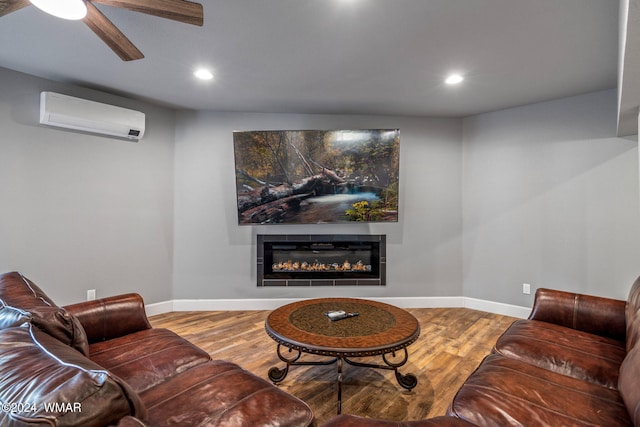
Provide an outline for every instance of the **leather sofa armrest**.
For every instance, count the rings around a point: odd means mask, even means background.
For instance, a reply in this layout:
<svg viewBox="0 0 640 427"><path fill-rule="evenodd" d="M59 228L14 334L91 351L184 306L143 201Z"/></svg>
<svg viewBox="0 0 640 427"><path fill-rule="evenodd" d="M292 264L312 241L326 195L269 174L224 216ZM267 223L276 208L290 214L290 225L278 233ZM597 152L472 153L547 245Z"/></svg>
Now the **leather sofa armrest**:
<svg viewBox="0 0 640 427"><path fill-rule="evenodd" d="M626 334L626 324L625 317L626 301L563 291L541 288L536 291L534 304L529 319L546 322L618 340L624 341Z"/></svg>
<svg viewBox="0 0 640 427"><path fill-rule="evenodd" d="M143 299L139 294L130 293L64 306L67 312L77 317L85 330L89 343L93 343L107 340L127 335L132 333L152 328L146 315Z"/></svg>

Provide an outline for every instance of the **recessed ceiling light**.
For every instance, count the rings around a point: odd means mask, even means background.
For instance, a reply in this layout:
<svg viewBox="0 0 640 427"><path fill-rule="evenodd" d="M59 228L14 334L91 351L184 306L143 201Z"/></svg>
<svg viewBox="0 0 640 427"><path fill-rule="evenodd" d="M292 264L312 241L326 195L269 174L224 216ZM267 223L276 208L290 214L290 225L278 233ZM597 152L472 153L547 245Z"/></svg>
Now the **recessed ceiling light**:
<svg viewBox="0 0 640 427"><path fill-rule="evenodd" d="M445 83L449 85L453 85L461 83L464 79L464 77L462 75L458 74L451 74L445 79Z"/></svg>
<svg viewBox="0 0 640 427"><path fill-rule="evenodd" d="M213 79L213 75L210 70L204 69L199 69L194 72L194 74L198 79L205 80L209 80Z"/></svg>

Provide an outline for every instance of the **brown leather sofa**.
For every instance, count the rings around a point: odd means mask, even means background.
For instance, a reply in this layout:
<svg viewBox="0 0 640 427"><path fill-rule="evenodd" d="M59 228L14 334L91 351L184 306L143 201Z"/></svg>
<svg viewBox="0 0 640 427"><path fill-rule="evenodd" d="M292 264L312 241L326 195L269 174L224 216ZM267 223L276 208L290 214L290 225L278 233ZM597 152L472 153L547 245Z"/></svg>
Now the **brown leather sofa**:
<svg viewBox="0 0 640 427"><path fill-rule="evenodd" d="M379 420L351 415L343 414L333 418L321 427L411 427L474 427L474 425L458 418L447 416L436 417L424 420L403 422L383 420Z"/></svg>
<svg viewBox="0 0 640 427"><path fill-rule="evenodd" d="M540 288L536 293L533 309L528 319L515 321L496 342L494 349L469 377L458 391L445 417L401 423L342 415L331 420L322 427L348 427L361 426L378 427L409 426L413 427L454 426L453 419L480 426L640 426L640 312L640 277L632 286L627 301Z"/></svg>
<svg viewBox="0 0 640 427"><path fill-rule="evenodd" d="M311 410L305 403L230 362L211 359L207 353L169 330L152 328L147 319L141 297L134 293L59 308L38 286L19 273L0 274L0 425L9 427L35 425L96 427L101 426L304 426L314 425L314 418Z"/></svg>

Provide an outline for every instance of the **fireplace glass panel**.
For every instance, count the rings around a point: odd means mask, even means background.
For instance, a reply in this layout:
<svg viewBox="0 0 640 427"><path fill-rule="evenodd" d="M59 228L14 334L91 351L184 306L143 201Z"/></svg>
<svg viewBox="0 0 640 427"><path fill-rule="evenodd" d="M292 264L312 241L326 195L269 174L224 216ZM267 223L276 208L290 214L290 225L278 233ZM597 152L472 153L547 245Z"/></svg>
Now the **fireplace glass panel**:
<svg viewBox="0 0 640 427"><path fill-rule="evenodd" d="M310 276L316 276L325 278L344 277L378 277L379 244L375 243L312 243L282 244L278 243L265 245L265 265L268 271L265 277L291 277L302 278Z"/></svg>
<svg viewBox="0 0 640 427"><path fill-rule="evenodd" d="M371 285L384 285L386 268L385 243L385 235L258 235L258 286Z"/></svg>

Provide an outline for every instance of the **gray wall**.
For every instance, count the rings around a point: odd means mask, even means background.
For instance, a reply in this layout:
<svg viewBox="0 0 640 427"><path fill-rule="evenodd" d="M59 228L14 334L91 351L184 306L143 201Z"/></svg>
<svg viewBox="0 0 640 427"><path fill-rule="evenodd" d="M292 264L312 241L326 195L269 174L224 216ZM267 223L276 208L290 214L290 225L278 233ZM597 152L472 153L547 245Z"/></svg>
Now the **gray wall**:
<svg viewBox="0 0 640 427"><path fill-rule="evenodd" d="M150 302L169 300L171 295L173 236L173 157L175 112L148 104L136 102L94 91L57 83L0 68L0 239L0 272L19 270L43 287L58 304L65 304L85 300L87 288L97 289L97 297L132 291L141 292ZM39 93L44 90L58 92L144 111L147 115L147 134L139 143L48 128L38 124L39 110Z"/></svg>
<svg viewBox="0 0 640 427"><path fill-rule="evenodd" d="M461 178L461 121L453 119L434 119L401 117L215 113L211 112L180 112L177 117L176 149L174 298L255 298L337 296L459 296L462 292L461 263L462 259ZM359 128L400 128L401 136L400 183L400 221L395 224L287 226L238 226L235 199L235 183L232 130L292 129L355 129ZM302 288L256 288L255 237L258 233L284 234L327 233L363 233L388 234L388 283L386 287Z"/></svg>
<svg viewBox="0 0 640 427"><path fill-rule="evenodd" d="M140 292L148 303L187 298L253 298L310 297L325 295L404 297L461 296L525 306L533 300L521 294L522 283L567 289L625 299L631 281L639 274L638 161L637 141L615 138L616 91L601 92L482 115L463 120L402 117L178 112L96 91L45 80L0 68L0 271L20 270L37 282L61 305L85 299L85 289L96 288L100 297L130 291ZM395 128L401 128L401 171L400 220L398 224L240 227L236 224L232 130L284 129ZM389 261L388 286L381 288L258 289L255 284L255 234L260 233L337 233L387 233ZM147 115L147 133L140 144L38 126L38 94L45 89L145 111Z"/></svg>
<svg viewBox="0 0 640 427"><path fill-rule="evenodd" d="M640 222L638 200L638 153L636 140L616 138L616 91L610 90L471 117L464 120L463 176L464 296L525 306L530 305L536 287L549 287L626 299L631 283L640 273ZM523 282L532 284L531 296L522 295Z"/></svg>

